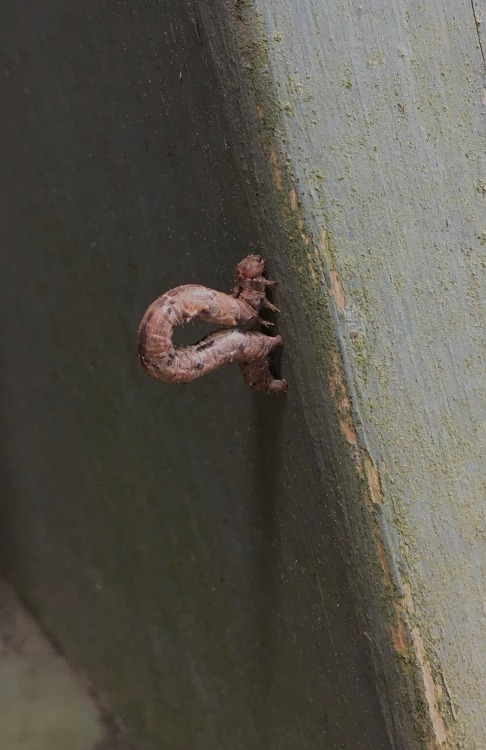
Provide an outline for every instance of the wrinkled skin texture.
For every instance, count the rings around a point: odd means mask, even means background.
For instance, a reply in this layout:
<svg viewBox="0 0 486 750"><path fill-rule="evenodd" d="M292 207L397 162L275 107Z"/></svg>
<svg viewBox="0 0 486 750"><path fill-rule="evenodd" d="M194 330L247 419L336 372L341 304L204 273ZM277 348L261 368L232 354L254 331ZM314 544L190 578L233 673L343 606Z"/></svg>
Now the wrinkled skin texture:
<svg viewBox="0 0 486 750"><path fill-rule="evenodd" d="M187 383L231 362L238 362L246 383L254 389L269 392L282 392L287 390L287 381L273 378L268 361L272 352L283 344L280 336L271 337L253 329L260 325L270 325L258 317L263 307L278 311L266 298L266 287L274 283L264 278L264 262L260 255L249 255L236 266L237 283L231 296L196 284L183 285L168 291L154 302L145 313L138 330L138 353L142 366L149 376L167 383ZM179 349L174 348L172 341L173 330L176 326L192 321L195 317L210 323L231 327L209 335L197 344Z"/></svg>

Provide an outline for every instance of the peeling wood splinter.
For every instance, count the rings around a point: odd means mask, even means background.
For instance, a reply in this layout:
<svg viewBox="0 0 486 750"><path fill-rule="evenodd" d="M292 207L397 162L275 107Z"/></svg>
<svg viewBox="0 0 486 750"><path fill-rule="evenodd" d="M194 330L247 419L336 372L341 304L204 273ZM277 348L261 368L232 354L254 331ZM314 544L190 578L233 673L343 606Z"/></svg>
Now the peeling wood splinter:
<svg viewBox="0 0 486 750"><path fill-rule="evenodd" d="M237 283L231 296L200 285L190 284L177 287L168 291L154 302L145 312L138 331L138 354L143 368L149 376L167 383L187 383L231 362L238 362L246 383L254 389L269 392L283 392L287 390L287 381L274 378L270 370L270 353L282 345L282 336L271 337L253 329L259 325L268 326L272 324L260 319L259 314L263 307L278 311L266 298L266 287L275 283L264 278L264 261L260 255L249 255L236 266ZM192 321L196 316L209 323L232 327L209 335L197 344L176 350L171 339L176 326Z"/></svg>

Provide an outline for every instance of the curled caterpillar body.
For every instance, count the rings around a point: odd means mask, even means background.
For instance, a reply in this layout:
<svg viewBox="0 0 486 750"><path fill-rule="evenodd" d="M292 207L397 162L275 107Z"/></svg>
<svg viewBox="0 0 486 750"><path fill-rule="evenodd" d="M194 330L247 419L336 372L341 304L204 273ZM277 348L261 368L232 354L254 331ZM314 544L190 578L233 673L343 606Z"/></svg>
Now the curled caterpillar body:
<svg viewBox="0 0 486 750"><path fill-rule="evenodd" d="M283 344L280 336L271 337L251 329L260 324L269 325L259 319L259 311L264 306L277 310L266 300L266 287L272 283L263 277L264 263L260 256L250 255L237 266L238 281L231 296L199 285L184 285L168 291L153 303L147 310L140 325L138 335L138 353L142 366L148 375L163 382L187 383L224 365L235 361L239 363L245 382L254 389L268 391L287 391L287 381L275 379L271 373L269 365L269 354ZM175 326L189 322L197 317L209 323L232 327L212 334L195 345L177 349L173 346L172 337Z"/></svg>

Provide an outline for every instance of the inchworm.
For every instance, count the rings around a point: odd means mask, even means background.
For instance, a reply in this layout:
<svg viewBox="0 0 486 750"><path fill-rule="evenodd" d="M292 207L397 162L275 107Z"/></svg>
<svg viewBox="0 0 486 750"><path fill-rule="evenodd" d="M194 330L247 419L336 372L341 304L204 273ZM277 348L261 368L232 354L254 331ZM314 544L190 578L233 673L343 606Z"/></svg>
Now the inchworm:
<svg viewBox="0 0 486 750"><path fill-rule="evenodd" d="M272 337L252 329L259 325L271 325L258 317L263 307L278 311L266 298L266 287L275 283L264 278L264 260L258 255L249 255L236 266L237 282L231 295L193 284L183 285L170 290L157 299L145 312L138 331L138 354L143 368L149 376L167 383L187 383L231 362L238 362L246 384L257 390L271 392L287 391L287 380L274 379L269 366L270 353L282 345L281 335ZM176 349L172 341L173 329L177 326L191 321L197 317L207 322L232 327L209 335L198 343L184 348Z"/></svg>

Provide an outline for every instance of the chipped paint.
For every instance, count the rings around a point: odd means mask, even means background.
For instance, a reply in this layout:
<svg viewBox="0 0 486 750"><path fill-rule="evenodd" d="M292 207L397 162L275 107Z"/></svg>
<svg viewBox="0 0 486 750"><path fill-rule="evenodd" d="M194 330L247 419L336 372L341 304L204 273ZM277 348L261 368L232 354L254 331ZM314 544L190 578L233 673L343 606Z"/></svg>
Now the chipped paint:
<svg viewBox="0 0 486 750"><path fill-rule="evenodd" d="M330 270L335 270L335 260L331 248L329 238L329 234L326 228L322 228L320 232L320 240L318 245L316 251L319 257L321 265L325 261Z"/></svg>
<svg viewBox="0 0 486 750"><path fill-rule="evenodd" d="M401 608L397 605L397 623L393 630L393 639L394 645L397 651L403 658L410 658L410 650L409 633L404 619L402 613Z"/></svg>
<svg viewBox="0 0 486 750"><path fill-rule="evenodd" d="M276 149L272 149L270 155L270 160L273 167L273 174L274 182L275 186L280 193L283 188L282 175L282 171L279 165L278 153L277 153Z"/></svg>
<svg viewBox="0 0 486 750"><path fill-rule="evenodd" d="M390 566L389 557L386 551L380 532L378 525L375 525L374 532L374 537L380 563L383 573L383 581L386 587L393 587L393 578Z"/></svg>
<svg viewBox="0 0 486 750"><path fill-rule="evenodd" d="M364 460L365 471L369 490L372 502L381 505L383 504L383 494L381 480L378 468L375 463L371 460L370 455L366 453ZM362 452L365 453L364 449Z"/></svg>
<svg viewBox="0 0 486 750"><path fill-rule="evenodd" d="M290 204L291 209L295 212L298 208L299 204L298 197L296 189L292 187L289 194Z"/></svg>
<svg viewBox="0 0 486 750"><path fill-rule="evenodd" d="M411 629L414 648L414 653L419 663L423 679L423 683L436 744L432 747L446 750L449 746L447 740L447 733L445 723L440 710L440 706L442 695L442 690L435 682L432 669L426 655L426 650L423 638L418 624L412 624ZM407 613L409 620L413 621L416 617L415 607L410 586L406 583L405 588L404 609Z"/></svg>
<svg viewBox="0 0 486 750"><path fill-rule="evenodd" d="M339 274L336 270L331 270L330 275L331 283L330 290L336 304L337 309L340 314L344 315L346 303L344 290L341 281Z"/></svg>
<svg viewBox="0 0 486 750"><path fill-rule="evenodd" d="M332 368L329 373L328 381L330 390L334 400L338 417L340 429L347 443L351 446L352 450L353 461L357 464L360 477L362 473L362 465L361 454L359 448L357 431L355 427L351 401L349 396L345 377L338 351L334 351L332 355Z"/></svg>

